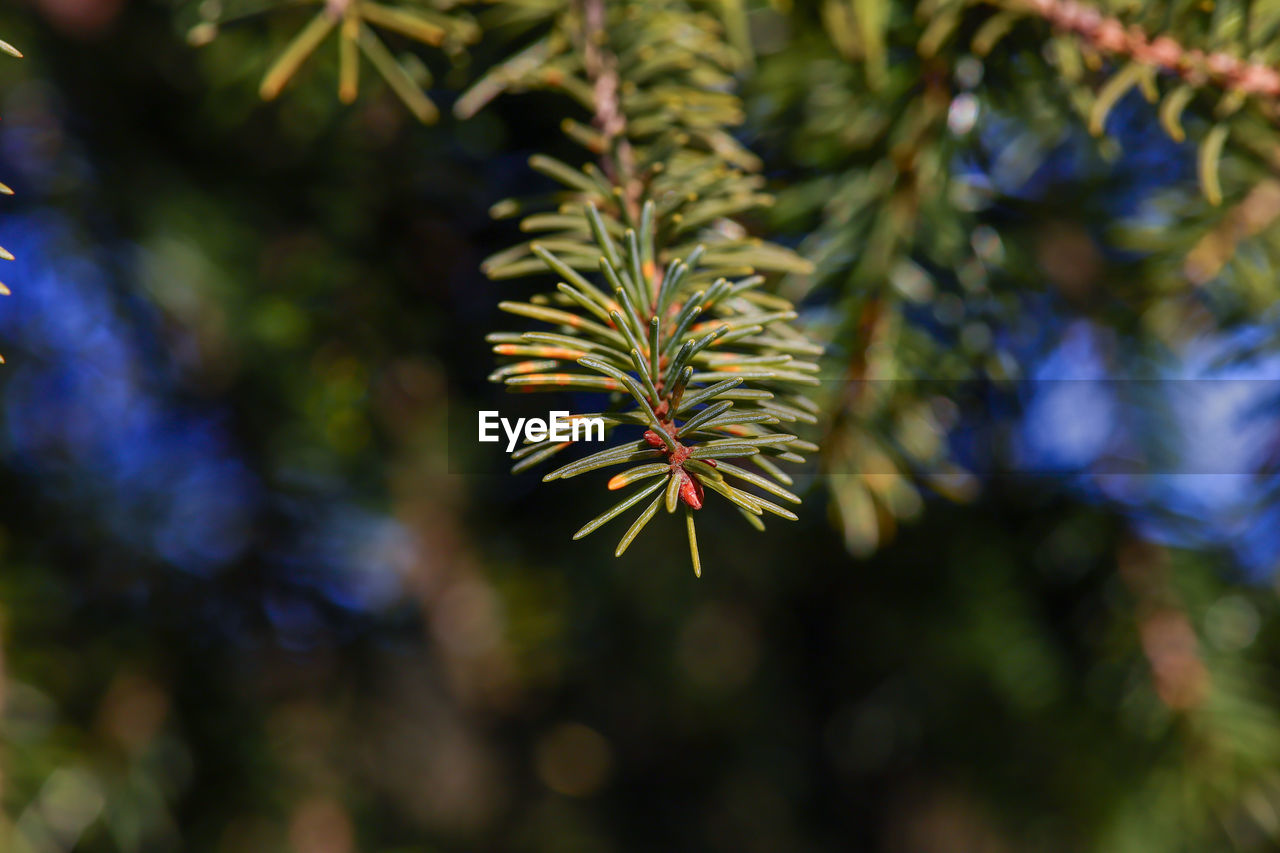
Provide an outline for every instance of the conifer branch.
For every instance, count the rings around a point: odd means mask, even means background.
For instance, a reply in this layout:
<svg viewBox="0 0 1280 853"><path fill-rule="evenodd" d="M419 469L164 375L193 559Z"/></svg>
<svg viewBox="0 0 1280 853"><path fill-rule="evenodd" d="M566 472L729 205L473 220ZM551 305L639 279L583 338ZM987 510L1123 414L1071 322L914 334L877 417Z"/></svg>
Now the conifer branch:
<svg viewBox="0 0 1280 853"><path fill-rule="evenodd" d="M1267 61L1266 52L1254 51L1250 44L1250 6L1246 4L1241 23L1235 31L1213 28L1207 33L1195 28L1183 32L1175 25L1179 19L1174 6L1163 7L1167 30L1157 33L1081 0L985 0L1000 9L973 41L974 51L985 56L1018 16L1037 15L1058 31L1074 37L1087 63L1096 68L1107 58L1117 67L1109 71L1089 110L1089 128L1096 135L1101 135L1109 112L1129 90L1137 87L1150 102L1159 102L1158 119L1169 136L1179 142L1186 138L1181 115L1203 90L1217 91L1212 123L1199 143L1198 173L1204 198L1216 207L1225 198L1219 177L1219 162L1233 127L1226 121L1248 102L1270 123L1280 122L1280 71ZM1157 79L1164 77L1177 83L1163 94ZM1261 157L1274 171L1274 155L1268 151ZM1194 46L1194 41L1204 41L1205 47Z"/></svg>
<svg viewBox="0 0 1280 853"><path fill-rule="evenodd" d="M1102 54L1131 59L1140 64L1177 77L1195 87L1213 85L1225 91L1270 98L1280 96L1280 72L1265 63L1245 60L1224 50L1207 51L1197 48L1188 48L1166 33L1152 37L1137 24L1126 24L1120 19L1078 0L1014 0L1008 6L1034 12L1062 31L1071 33Z"/></svg>
<svg viewBox="0 0 1280 853"><path fill-rule="evenodd" d="M394 55L378 32L383 30L454 55L479 38L481 30L469 16L456 10L448 0L384 2L372 0L302 0L302 5L321 6L268 66L258 89L263 100L275 100L330 35L336 35L339 49L338 96L343 103L353 103L359 91L360 56L364 56L413 115L424 123L433 123L439 111L425 91L431 82L429 73L423 65L408 66ZM197 47L215 40L222 25L236 19L232 14L221 17L206 18L189 30L188 41ZM200 4L201 13L222 8L220 4ZM280 3L279 7L293 6L299 3Z"/></svg>
<svg viewBox="0 0 1280 853"><path fill-rule="evenodd" d="M598 160L578 168L539 154L530 164L564 186L556 213L529 212L520 227L540 235L488 259L483 267L493 279L550 271L561 279L556 291L525 303L503 302L500 309L554 326L554 332L491 334L495 354L511 361L491 376L514 390L593 389L613 393L604 413L608 430L642 427L642 439L612 446L555 469L544 480L564 479L618 465L632 465L606 484L615 491L656 477L580 529L579 538L648 499L615 551L620 556L663 506L672 513L683 503L694 572L702 572L694 519L711 491L721 496L761 529L763 513L794 520L795 514L752 489L797 501L776 462L800 462L817 447L789 431L792 424L812 421L815 405L802 390L816 383L817 365L799 359L822 352L789 324L797 315L788 302L761 289L769 273L809 270L810 264L787 250L750 237L732 217L771 200L762 190L756 160L727 131L742 115L731 77L741 57L723 39L718 22L681 1L634 3L582 0L554 16L544 37L480 79L458 102L458 113L468 115L501 90L539 85L587 95L590 128L566 119L565 130ZM556 456L575 442L549 439L515 451L513 472ZM513 199L494 206L496 216L526 213L527 204ZM562 54L566 73L545 74ZM756 466L758 474L727 462L737 459Z"/></svg>

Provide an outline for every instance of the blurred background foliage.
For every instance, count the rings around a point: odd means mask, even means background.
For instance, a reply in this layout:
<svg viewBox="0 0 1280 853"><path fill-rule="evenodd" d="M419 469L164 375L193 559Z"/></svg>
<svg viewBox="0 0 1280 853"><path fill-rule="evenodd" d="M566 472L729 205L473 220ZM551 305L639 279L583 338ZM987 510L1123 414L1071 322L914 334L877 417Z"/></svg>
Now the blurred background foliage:
<svg viewBox="0 0 1280 853"><path fill-rule="evenodd" d="M288 7L228 25L196 50L184 36L217 13L150 0L30 0L0 9L0 34L27 56L0 64L0 174L18 193L0 206L9 296L0 307L0 566L3 655L2 849L18 851L621 851L625 850L1146 851L1272 850L1280 844L1280 619L1273 589L1280 547L1276 485L1274 116L1259 95L1221 105L1222 79L1198 81L1174 140L1159 115L1181 77L1160 76L1156 101L1111 84L1127 55L1097 50L1062 4L713 3L735 45L752 47L740 140L761 156L777 204L747 224L813 259L817 271L782 282L811 334L829 343L822 463L806 479L802 521L747 537L734 516L706 514L700 541L710 569L695 583L679 529L644 537L619 561L608 542L568 538L596 509L596 490L511 476L451 422L500 405L484 335L500 326L496 303L527 286L484 279L479 261L517 239L513 224L488 219L494 201L550 189L526 164L532 152L582 159L559 125L578 108L552 91L506 96L464 121L448 113L459 91L523 43L511 5L470 9L487 34L464 51L423 50L405 63L442 115L427 127L373 80L351 107L339 103L337 47L302 66L278 101L259 102L258 81L311 12ZM1275 63L1269 2L1102 4L1098 8L1197 48ZM1216 168L1222 199L1205 193L1206 139L1227 125ZM397 58L414 46L387 34Z"/></svg>

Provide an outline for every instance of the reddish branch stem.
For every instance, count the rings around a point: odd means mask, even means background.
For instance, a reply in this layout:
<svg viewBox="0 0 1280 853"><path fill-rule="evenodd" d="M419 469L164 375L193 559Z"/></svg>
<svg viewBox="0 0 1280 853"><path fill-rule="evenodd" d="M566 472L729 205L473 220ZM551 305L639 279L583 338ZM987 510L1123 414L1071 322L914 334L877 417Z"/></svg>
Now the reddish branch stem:
<svg viewBox="0 0 1280 853"><path fill-rule="evenodd" d="M639 220L641 187L634 168L634 155L626 134L626 121L620 105L620 87L616 57L606 49L607 39L607 21L605 0L584 0L582 6L584 37L583 51L584 71L594 94L595 108L593 123L602 136L601 163L606 175L622 192L621 202L629 219L634 222Z"/></svg>
<svg viewBox="0 0 1280 853"><path fill-rule="evenodd" d="M1157 546L1138 540L1129 540L1117 553L1119 574L1133 596L1139 640L1150 668L1154 689L1161 700L1174 711L1186 711L1202 705L1211 690L1211 677L1203 657L1197 635L1170 577L1167 554Z"/></svg>
<svg viewBox="0 0 1280 853"><path fill-rule="evenodd" d="M1260 63L1250 62L1222 51L1209 52L1185 47L1169 36L1161 35L1152 38L1138 25L1127 25L1078 0L1024 0L1017 5L1040 15L1058 28L1076 35L1101 53L1127 57L1179 77L1196 87L1211 83L1227 91L1270 97L1280 96L1280 71Z"/></svg>

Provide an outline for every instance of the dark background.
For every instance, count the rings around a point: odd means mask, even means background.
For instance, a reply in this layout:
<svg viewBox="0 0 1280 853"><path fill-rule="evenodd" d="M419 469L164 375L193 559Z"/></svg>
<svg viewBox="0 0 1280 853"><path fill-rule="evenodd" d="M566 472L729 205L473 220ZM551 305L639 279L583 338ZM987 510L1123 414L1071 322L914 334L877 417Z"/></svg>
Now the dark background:
<svg viewBox="0 0 1280 853"><path fill-rule="evenodd" d="M1094 397L960 431L958 452L976 462L982 491L962 504L933 495L877 549L842 533L827 485L857 471L808 478L801 520L758 535L711 511L700 526L704 573L694 580L679 525L656 524L618 561L611 536L568 537L604 506L598 481L540 484L538 474L507 475L495 446L456 442L449 416L500 405L484 334L508 326L493 306L535 283L486 281L477 265L519 233L486 213L492 202L549 188L525 163L538 150L582 160L557 127L571 106L551 93L502 98L474 119L423 127L376 84L351 108L336 103L332 56L313 61L277 104L259 103L255 84L273 49L302 19L287 13L233 27L199 51L182 41L183 11L145 0L50 0L0 9L0 35L27 55L0 65L0 175L18 194L0 201L0 242L19 256L2 271L14 294L0 306L0 614L4 628L3 849L18 851L408 851L839 850L932 851L1269 849L1280 822L1280 737L1276 685L1275 511L1265 479L1234 463L1199 479L1170 467L1132 480L1089 473L1107 440L1071 431L1113 417ZM1127 160L1078 159L1073 136L1052 139L1027 184L996 214L1036 250L1010 265L1033 289L1087 262L1085 285L1134 270L1130 255L1079 255L1081 221L1120 217L1148 192L1194 182L1193 152L1152 131L1152 109L1129 98L1113 122ZM808 186L830 163L795 141L789 72L814 58L800 22L771 36L747 91L752 143L779 191ZM1023 309L1044 340L1022 349L1029 377L1067 378L1098 349L1132 350L1141 336L1125 313L1050 291ZM441 104L507 47L499 39L454 68L432 56ZM751 223L799 246L821 212L798 201ZM820 286L804 304L819 335L845 308ZM1021 464L974 453L1014 434L1036 439ZM1240 425L1222 417L1197 440L1211 449L1240 442Z"/></svg>

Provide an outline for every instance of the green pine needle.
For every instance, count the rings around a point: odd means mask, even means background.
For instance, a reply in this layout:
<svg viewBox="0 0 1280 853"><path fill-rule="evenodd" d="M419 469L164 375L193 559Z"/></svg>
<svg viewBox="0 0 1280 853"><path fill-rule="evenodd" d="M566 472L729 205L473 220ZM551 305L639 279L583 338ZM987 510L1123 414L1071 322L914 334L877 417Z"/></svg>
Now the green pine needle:
<svg viewBox="0 0 1280 853"><path fill-rule="evenodd" d="M534 331L488 337L503 364L492 376L514 390L599 390L608 425L642 424L644 438L590 451L543 476L546 481L566 479L605 468L624 467L607 482L611 491L653 479L579 529L574 538L586 536L626 510L650 500L615 549L620 557L663 505L672 514L683 502L694 574L702 574L694 517L708 499L744 512L759 529L760 514L797 517L760 494L799 503L778 463L805 461L797 450L814 447L791 433L788 425L816 420L802 389L817 382L815 365L795 359L823 352L791 324L798 318L790 302L764 290L770 273L809 272L813 266L792 251L721 227L731 218L770 201L757 174L759 163L727 130L741 119L742 108L730 90L739 54L684 1L654 0L662 12L628 17L626 4L605 5L605 27L587 39L607 54L626 90L616 91L617 120L598 117L593 126L567 121L565 132L601 160L577 167L542 154L530 158L531 167L563 188L551 212L515 201L500 204L499 215L524 214L522 229L539 237L494 254L483 266L492 279L540 273L560 279L552 293L523 302L502 301L500 309L542 326ZM540 69L551 57L583 43L582 20L568 5L546 13L552 36L510 59L463 97L466 114L501 90L546 85ZM602 81L581 63L559 79L559 86L593 110ZM566 451L563 441L517 449L519 469ZM770 457L755 473L727 461ZM666 55L636 49L660 41L669 49ZM747 488L730 486L726 474Z"/></svg>

